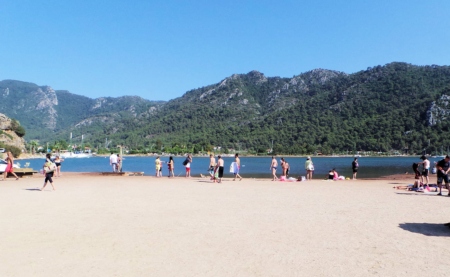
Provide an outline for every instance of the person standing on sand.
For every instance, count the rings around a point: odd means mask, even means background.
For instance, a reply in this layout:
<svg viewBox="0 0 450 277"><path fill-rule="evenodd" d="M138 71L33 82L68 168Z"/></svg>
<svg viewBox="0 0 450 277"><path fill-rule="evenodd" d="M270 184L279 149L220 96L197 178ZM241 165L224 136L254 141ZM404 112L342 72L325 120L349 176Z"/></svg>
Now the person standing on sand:
<svg viewBox="0 0 450 277"><path fill-rule="evenodd" d="M161 164L160 157L158 156L155 161L155 167L156 173L156 177L161 177L159 176L160 174Z"/></svg>
<svg viewBox="0 0 450 277"><path fill-rule="evenodd" d="M422 162L418 163L419 165L421 164L423 165L423 169L421 178L421 182L424 183L424 176L426 180L426 184L428 187L429 181L429 176L428 178L430 166L430 162L425 156L421 156Z"/></svg>
<svg viewBox="0 0 450 277"><path fill-rule="evenodd" d="M218 176L219 180L218 183L221 183L222 181L224 169L224 161L219 154L218 159L218 164L217 162L218 170Z"/></svg>
<svg viewBox="0 0 450 277"><path fill-rule="evenodd" d="M214 170L216 165L216 161L213 155L211 153L210 156L210 160L209 169L209 173L211 177L211 180L213 180L214 176Z"/></svg>
<svg viewBox="0 0 450 277"><path fill-rule="evenodd" d="M272 156L272 160L270 168L271 171L272 169L273 179L272 181L274 181L278 180L278 177L276 176L276 172L278 164L278 163L275 158L276 157Z"/></svg>
<svg viewBox="0 0 450 277"><path fill-rule="evenodd" d="M19 180L18 176L14 173L13 169L14 163L14 158L11 152L9 150L7 153L7 157L6 159L7 163L7 167L6 167L2 181L5 180L6 180L8 173L9 173L13 174L16 178L16 181Z"/></svg>
<svg viewBox="0 0 450 277"><path fill-rule="evenodd" d="M308 156L306 161L305 164L305 168L307 172L306 180L307 180L311 181L312 179L313 172L314 168L313 161L312 163L311 157Z"/></svg>
<svg viewBox="0 0 450 277"><path fill-rule="evenodd" d="M186 178L191 178L191 174L190 174L192 159L191 154L188 154L188 155L184 163L182 164L185 165L186 171Z"/></svg>
<svg viewBox="0 0 450 277"><path fill-rule="evenodd" d="M173 158L174 157L170 156L168 164L169 174L168 178L169 177L170 179L171 175L170 177L171 173L173 178L174 176L174 163Z"/></svg>
<svg viewBox="0 0 450 277"><path fill-rule="evenodd" d="M55 177L61 177L62 173L61 175L61 162L65 161L63 160L65 159L60 159L59 156L56 156L56 157L53 162L56 164L57 168L56 172L57 176Z"/></svg>
<svg viewBox="0 0 450 277"><path fill-rule="evenodd" d="M51 156L52 155L48 154L46 156L46 162L45 162L43 167L43 171L45 175L44 186L39 190L43 191L46 186L48 181L50 182L54 191L56 190L54 184L53 186L53 182L52 178L54 173L53 171L48 173L46 173L46 170L49 170L51 165L52 165Z"/></svg>
<svg viewBox="0 0 450 277"><path fill-rule="evenodd" d="M118 160L118 170L116 171L121 172L122 172L122 159L124 158L119 155L121 154L117 154Z"/></svg>
<svg viewBox="0 0 450 277"><path fill-rule="evenodd" d="M445 182L446 187L449 191L449 197L450 195L449 179L448 174L450 166L450 164L449 166L450 156L447 155L445 158L437 163L437 184L439 187L439 193L436 195L442 195L442 183Z"/></svg>
<svg viewBox="0 0 450 277"><path fill-rule="evenodd" d="M112 152L111 151L110 160L110 166L111 164L113 168L113 172L117 172L115 171L118 170L118 156Z"/></svg>
<svg viewBox="0 0 450 277"><path fill-rule="evenodd" d="M240 160L238 156L238 153L236 153L235 156L235 162L237 166L237 170L234 173L234 180L232 181L235 181L238 176L240 179L240 181L242 181L242 177L239 175L240 165Z"/></svg>
<svg viewBox="0 0 450 277"><path fill-rule="evenodd" d="M283 176L287 177L286 176L286 169L287 171L286 163L284 158L282 158L280 159L280 163L282 170L283 174L282 172Z"/></svg>
<svg viewBox="0 0 450 277"><path fill-rule="evenodd" d="M354 180L356 180L356 177L359 165L356 157L352 163L353 179Z"/></svg>

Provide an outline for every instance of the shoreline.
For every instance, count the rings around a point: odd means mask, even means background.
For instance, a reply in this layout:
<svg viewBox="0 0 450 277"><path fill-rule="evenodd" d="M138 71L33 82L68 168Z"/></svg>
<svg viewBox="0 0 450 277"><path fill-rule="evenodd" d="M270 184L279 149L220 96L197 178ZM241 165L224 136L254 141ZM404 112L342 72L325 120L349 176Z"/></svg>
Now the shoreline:
<svg viewBox="0 0 450 277"><path fill-rule="evenodd" d="M283 157L294 158L305 158L305 159L309 156L312 158L374 158L412 158L419 157L422 155L411 155L391 156L369 155L362 156L346 155L332 156L334 155L316 155L318 156L310 155L273 155L275 157L279 158ZM150 154L123 154L124 157L172 157L177 157L182 158L187 156L184 155L172 155ZM25 154L20 155L16 160L34 159L38 159L45 158L45 154L43 153L32 155L34 154ZM254 158L271 158L272 155L247 155L240 154L241 158L249 157ZM222 154L212 154L215 156L222 155L222 157L234 157L235 154ZM209 158L208 153L203 155L193 155L194 158ZM91 157L109 157L109 154L98 154ZM56 155L54 152L52 155ZM432 158L432 156L426 156Z"/></svg>
<svg viewBox="0 0 450 277"><path fill-rule="evenodd" d="M351 180L353 179L345 180L338 180L332 182L342 183L346 181L345 183L349 182L360 181L377 181L375 180L383 181L390 180L403 181L415 180L415 174L396 174L394 175L389 175L380 177L372 178L357 178L357 180ZM167 180L205 180L209 180L209 175L204 175L204 177L194 176L190 178L185 178L184 176L176 177L172 177L168 178L168 176L158 177L154 176L154 174L149 175L133 176L123 175L125 176L117 176L117 178L122 177L148 177L156 179ZM77 172L63 171L61 176L78 177L76 176L107 177L111 176L103 176L101 172ZM260 177L254 178L250 177L244 178L243 176L243 180L271 181L273 179L270 177L266 178ZM300 183L311 182L309 181L300 181L296 182L282 181L278 181L276 182L291 183ZM325 181L325 178L315 178L311 181ZM429 178L431 184L433 179L436 179L436 176L431 175ZM43 177L44 175L35 172L34 178L38 176ZM226 177L225 179L229 180L233 179L233 177ZM134 173L126 171L125 173ZM106 172L112 172L111 170Z"/></svg>

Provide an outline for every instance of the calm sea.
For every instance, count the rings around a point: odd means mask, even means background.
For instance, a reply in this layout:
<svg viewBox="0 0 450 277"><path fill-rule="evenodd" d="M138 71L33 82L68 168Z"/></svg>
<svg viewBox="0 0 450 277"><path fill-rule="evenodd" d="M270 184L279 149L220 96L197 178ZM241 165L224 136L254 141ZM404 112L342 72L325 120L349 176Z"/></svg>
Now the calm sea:
<svg viewBox="0 0 450 277"><path fill-rule="evenodd" d="M359 165L358 178L372 178L396 174L412 173L412 164L422 161L417 157L362 157L358 159ZM348 157L313 157L312 160L315 167L314 178L319 179L324 178L328 171L335 168L339 174L350 178L352 174L351 164L354 158ZM94 157L92 158L78 158L66 159L62 164L62 171L73 172L97 172L112 171L112 167L109 164L109 157ZM245 178L271 178L271 171L269 170L271 162L271 158L242 157L240 174ZM155 157L125 157L123 164L123 171L143 172L147 175L155 175ZM191 176L208 175L207 171L209 163L209 157L194 157L191 166ZM304 164L307 158L286 158L291 167L290 174L291 177L304 176L306 175ZM29 161L30 167L36 170L41 169L45 159L18 160L22 168ZM185 172L185 168L182 164L185 159L184 157L174 157L175 167L175 175L184 176ZM234 158L224 158L225 164L225 177L232 177L233 174L229 172L230 163L234 161ZM164 177L168 175L167 165L164 164L162 173ZM431 164L433 164L443 158L430 158ZM169 157L162 157L161 161L168 161ZM281 168L279 167L277 173L282 174Z"/></svg>

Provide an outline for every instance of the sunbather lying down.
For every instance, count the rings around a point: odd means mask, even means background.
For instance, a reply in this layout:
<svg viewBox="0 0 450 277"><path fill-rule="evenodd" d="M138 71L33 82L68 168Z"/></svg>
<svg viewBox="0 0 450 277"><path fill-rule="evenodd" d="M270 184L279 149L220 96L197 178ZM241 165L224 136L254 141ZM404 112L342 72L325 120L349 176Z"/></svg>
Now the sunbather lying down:
<svg viewBox="0 0 450 277"><path fill-rule="evenodd" d="M395 189L412 191L423 192L438 192L440 188L435 185L426 186L420 187L416 187L413 185L409 185L407 186L400 186L392 187Z"/></svg>

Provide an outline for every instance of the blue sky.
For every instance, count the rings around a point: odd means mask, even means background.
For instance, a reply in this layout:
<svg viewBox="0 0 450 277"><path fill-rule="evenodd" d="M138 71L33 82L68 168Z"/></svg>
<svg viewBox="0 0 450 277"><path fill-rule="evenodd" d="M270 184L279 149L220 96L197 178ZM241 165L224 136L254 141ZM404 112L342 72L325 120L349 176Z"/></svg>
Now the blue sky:
<svg viewBox="0 0 450 277"><path fill-rule="evenodd" d="M328 1L287 1L283 0L273 1L177 1L173 0L157 1L95 1L10 1L0 0L0 79L14 79L50 86L90 97L136 95L152 100L168 100L182 95L189 90L215 83L235 73L246 73L252 70L258 70L268 76L291 77L318 67L352 73L369 67L399 61L420 65L434 64L450 65L450 0L420 1Z"/></svg>

